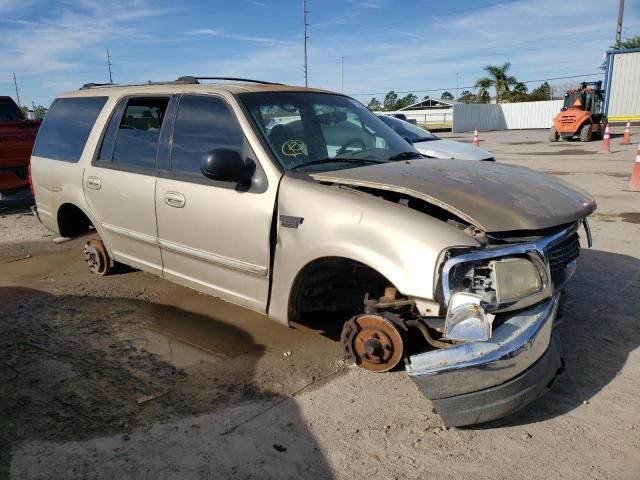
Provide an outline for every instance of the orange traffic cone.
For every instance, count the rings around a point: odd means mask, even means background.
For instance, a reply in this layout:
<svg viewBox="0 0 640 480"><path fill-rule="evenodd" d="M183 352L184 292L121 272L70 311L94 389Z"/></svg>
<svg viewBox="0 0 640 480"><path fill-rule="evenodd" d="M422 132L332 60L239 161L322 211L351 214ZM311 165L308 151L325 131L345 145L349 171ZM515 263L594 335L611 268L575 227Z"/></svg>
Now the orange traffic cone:
<svg viewBox="0 0 640 480"><path fill-rule="evenodd" d="M637 149L636 156L633 168L631 177L629 183L629 191L640 192L640 143Z"/></svg>
<svg viewBox="0 0 640 480"><path fill-rule="evenodd" d="M603 139L600 151L600 153L611 153L610 146L610 131L608 123L605 128Z"/></svg>
<svg viewBox="0 0 640 480"><path fill-rule="evenodd" d="M630 133L630 121L628 121L624 132L623 141L622 139L621 145L629 145L631 144Z"/></svg>
<svg viewBox="0 0 640 480"><path fill-rule="evenodd" d="M479 147L480 145L480 144L477 127L474 132L473 143L473 144L475 147Z"/></svg>

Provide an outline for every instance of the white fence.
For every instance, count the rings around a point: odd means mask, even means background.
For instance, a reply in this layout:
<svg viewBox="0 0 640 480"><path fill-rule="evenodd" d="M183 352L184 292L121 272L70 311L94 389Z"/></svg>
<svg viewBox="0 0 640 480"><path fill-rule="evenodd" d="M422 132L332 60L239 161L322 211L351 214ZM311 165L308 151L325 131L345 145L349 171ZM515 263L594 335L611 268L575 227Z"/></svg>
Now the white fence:
<svg viewBox="0 0 640 480"><path fill-rule="evenodd" d="M513 103L501 104L454 104L452 132L466 132L476 129L483 130L528 129L547 128L551 126L553 117L558 113L563 105L563 100Z"/></svg>
<svg viewBox="0 0 640 480"><path fill-rule="evenodd" d="M418 125L429 127L451 127L453 122L453 110L449 108L447 109L400 110L399 111L387 112L382 111L373 113L379 114L390 115L401 114L405 115L407 119L415 120Z"/></svg>

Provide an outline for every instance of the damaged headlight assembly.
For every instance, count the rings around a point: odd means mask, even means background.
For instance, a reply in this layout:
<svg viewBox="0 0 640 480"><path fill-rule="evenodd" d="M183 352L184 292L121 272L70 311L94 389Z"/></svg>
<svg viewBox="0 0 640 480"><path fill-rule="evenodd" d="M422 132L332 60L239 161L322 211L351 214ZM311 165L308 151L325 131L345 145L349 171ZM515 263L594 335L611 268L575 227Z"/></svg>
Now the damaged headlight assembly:
<svg viewBox="0 0 640 480"><path fill-rule="evenodd" d="M534 256L527 256L496 258L472 258L476 256L473 252L453 259L453 265L449 264L442 279L447 282L443 287L448 306L443 336L448 339L467 342L484 341L491 339L492 325L496 313L527 307L550 295L548 284L548 271L544 262ZM489 257L488 252L483 252L482 256Z"/></svg>

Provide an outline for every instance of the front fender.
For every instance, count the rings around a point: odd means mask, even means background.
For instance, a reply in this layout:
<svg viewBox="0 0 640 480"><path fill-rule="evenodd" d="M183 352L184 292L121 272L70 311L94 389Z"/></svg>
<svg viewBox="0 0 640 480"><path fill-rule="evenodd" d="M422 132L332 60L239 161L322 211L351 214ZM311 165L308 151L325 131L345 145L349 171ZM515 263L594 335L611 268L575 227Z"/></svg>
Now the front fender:
<svg viewBox="0 0 640 480"><path fill-rule="evenodd" d="M282 225L278 218L271 294L269 310L269 317L284 324L288 324L288 307L292 287L299 272L312 261L328 257L339 257L354 260L366 265L383 275L404 295L424 299L433 299L435 287L434 276L443 250L455 246L479 246L478 242L470 236L448 224L411 208L356 190L321 184L312 180L285 176L281 182L278 203L278 214L302 219L297 228Z"/></svg>

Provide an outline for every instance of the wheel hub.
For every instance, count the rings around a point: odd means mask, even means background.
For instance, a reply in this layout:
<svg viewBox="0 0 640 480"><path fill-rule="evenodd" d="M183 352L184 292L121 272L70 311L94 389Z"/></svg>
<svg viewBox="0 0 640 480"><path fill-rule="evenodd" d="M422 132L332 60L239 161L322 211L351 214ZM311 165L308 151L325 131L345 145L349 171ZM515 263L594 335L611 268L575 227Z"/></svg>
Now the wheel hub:
<svg viewBox="0 0 640 480"><path fill-rule="evenodd" d="M377 372L383 372L391 370L403 359L404 345L403 337L399 330L390 320L378 315L362 315L353 318L346 323L342 333L342 341L349 358L363 368Z"/></svg>

